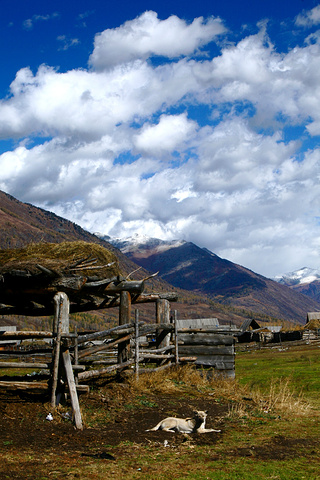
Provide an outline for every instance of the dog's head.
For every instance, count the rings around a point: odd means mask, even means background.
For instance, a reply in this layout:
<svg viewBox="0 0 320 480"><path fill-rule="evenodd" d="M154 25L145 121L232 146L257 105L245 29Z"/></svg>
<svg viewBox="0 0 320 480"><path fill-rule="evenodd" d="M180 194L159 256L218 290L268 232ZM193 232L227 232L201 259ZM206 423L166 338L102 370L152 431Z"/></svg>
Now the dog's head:
<svg viewBox="0 0 320 480"><path fill-rule="evenodd" d="M206 411L201 411L195 410L194 412L194 416L199 419L203 421L206 419L208 412Z"/></svg>

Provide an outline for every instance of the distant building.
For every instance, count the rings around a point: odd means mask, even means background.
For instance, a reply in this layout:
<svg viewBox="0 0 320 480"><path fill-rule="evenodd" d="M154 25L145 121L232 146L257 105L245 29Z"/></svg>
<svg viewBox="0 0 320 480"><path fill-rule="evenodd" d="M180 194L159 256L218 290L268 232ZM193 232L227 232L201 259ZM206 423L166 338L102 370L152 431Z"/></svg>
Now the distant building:
<svg viewBox="0 0 320 480"><path fill-rule="evenodd" d="M199 319L178 319L176 320L178 329L183 328L204 328L215 327L219 326L219 320L216 318L203 318Z"/></svg>
<svg viewBox="0 0 320 480"><path fill-rule="evenodd" d="M316 328L320 328L320 316L320 312L308 312L307 314L307 318L306 327L305 325L306 329L309 323L311 325L312 323L316 325L317 323L319 326Z"/></svg>

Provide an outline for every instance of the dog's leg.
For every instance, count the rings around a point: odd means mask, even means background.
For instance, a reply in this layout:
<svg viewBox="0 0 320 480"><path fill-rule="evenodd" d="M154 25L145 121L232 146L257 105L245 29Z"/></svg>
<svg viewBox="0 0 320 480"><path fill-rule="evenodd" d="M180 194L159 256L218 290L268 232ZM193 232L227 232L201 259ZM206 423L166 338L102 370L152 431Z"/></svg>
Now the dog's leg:
<svg viewBox="0 0 320 480"><path fill-rule="evenodd" d="M207 429L199 428L197 431L197 433L208 433L212 432L219 433L221 432L221 430L211 429Z"/></svg>

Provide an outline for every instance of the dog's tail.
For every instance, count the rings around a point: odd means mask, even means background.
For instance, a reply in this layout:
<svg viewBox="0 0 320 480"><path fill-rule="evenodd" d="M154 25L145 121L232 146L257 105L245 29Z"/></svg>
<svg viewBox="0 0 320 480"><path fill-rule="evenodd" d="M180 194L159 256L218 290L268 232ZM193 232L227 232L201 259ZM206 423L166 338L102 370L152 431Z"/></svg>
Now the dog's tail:
<svg viewBox="0 0 320 480"><path fill-rule="evenodd" d="M151 431L155 431L159 430L160 426L161 426L161 422L159 422L156 426L150 429L147 429L146 432Z"/></svg>

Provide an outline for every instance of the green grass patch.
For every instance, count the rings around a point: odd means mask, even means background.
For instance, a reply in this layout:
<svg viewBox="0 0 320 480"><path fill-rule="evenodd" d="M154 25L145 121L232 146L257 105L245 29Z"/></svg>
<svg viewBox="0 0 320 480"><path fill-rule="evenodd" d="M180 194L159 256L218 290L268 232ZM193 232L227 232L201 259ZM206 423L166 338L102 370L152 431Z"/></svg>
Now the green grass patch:
<svg viewBox="0 0 320 480"><path fill-rule="evenodd" d="M251 389L260 389L262 393L267 393L270 388L272 382L278 381L278 382L290 380L290 386L297 395L301 394L316 407L320 407L320 349L318 346L307 345L292 347L287 350L279 348L271 348L242 353L242 352L237 353L236 360L236 375L241 385L246 385Z"/></svg>

